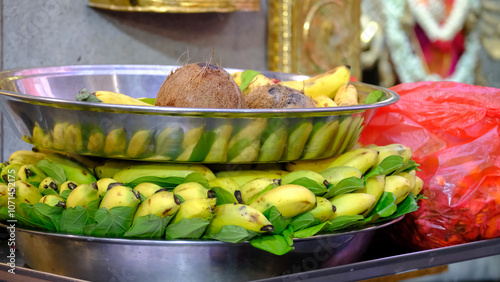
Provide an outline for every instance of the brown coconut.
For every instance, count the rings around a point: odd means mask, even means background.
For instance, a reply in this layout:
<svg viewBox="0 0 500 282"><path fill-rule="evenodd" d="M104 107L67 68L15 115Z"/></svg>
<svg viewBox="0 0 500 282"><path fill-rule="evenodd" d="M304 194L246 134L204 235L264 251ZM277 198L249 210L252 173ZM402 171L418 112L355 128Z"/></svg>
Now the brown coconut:
<svg viewBox="0 0 500 282"><path fill-rule="evenodd" d="M183 66L172 72L165 80L159 90L155 102L156 106L178 107L199 108L247 108L246 102L240 89L229 73L222 68L208 63L196 63Z"/></svg>
<svg viewBox="0 0 500 282"><path fill-rule="evenodd" d="M259 86L246 95L245 98L249 108L315 108L315 103L311 98L298 90L278 84L268 84Z"/></svg>

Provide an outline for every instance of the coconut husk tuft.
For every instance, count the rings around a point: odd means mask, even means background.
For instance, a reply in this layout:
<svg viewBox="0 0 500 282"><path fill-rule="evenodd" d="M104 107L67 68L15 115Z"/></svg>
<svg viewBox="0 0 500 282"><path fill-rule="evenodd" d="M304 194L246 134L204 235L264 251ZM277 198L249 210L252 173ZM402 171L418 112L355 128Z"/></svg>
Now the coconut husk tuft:
<svg viewBox="0 0 500 282"><path fill-rule="evenodd" d="M166 78L159 90L155 102L155 106L199 108L248 108L242 92L229 73L222 68L208 63L195 63L186 65L175 70Z"/></svg>

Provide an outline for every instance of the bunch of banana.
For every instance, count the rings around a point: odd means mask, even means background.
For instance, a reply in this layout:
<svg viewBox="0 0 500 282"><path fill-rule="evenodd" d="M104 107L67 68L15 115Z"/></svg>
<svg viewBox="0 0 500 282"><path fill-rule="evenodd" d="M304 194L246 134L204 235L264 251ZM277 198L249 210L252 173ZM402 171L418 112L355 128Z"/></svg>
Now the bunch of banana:
<svg viewBox="0 0 500 282"><path fill-rule="evenodd" d="M320 95L325 95L333 99L340 87L341 87L349 83L351 74L350 67L351 66L345 65L334 68L326 72L307 79L302 81L282 81L281 83L285 86L293 88L303 92L307 95L313 98Z"/></svg>

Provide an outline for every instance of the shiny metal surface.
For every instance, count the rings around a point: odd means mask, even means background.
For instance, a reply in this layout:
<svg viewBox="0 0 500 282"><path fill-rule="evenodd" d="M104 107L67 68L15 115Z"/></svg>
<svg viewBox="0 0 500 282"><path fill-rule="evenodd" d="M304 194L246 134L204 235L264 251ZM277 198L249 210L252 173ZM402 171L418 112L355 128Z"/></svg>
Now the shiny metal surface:
<svg viewBox="0 0 500 282"><path fill-rule="evenodd" d="M244 281L262 279L351 263L358 261L364 253L375 231L399 221L401 217L392 221L359 230L331 235L324 235L294 240L295 249L283 256L277 256L253 247L248 242L235 244L216 241L188 240L165 241L161 240L138 240L90 237L32 231L16 228L16 243L23 258L28 266L36 270L92 281Z"/></svg>
<svg viewBox="0 0 500 282"><path fill-rule="evenodd" d="M66 66L26 69L0 72L0 103L1 109L22 139L39 147L94 156L142 160L217 163L246 163L291 161L301 159L323 158L342 153L350 149L358 139L359 134L378 108L395 103L400 98L397 94L387 89L362 83L353 83L357 89L362 101L370 91L379 90L384 93L385 99L378 103L345 107L302 109L220 109L153 107L88 103L75 101L75 96L83 87L90 91L105 90L123 93L136 98L143 97L154 98L160 86L168 74L178 66L140 65L84 65L82 66ZM254 134L257 142L262 134L275 132L272 126L278 124L289 130L295 128L302 123L309 123L313 126L338 122L338 127L313 132L333 141L326 147L310 152L316 147L298 143L290 138L281 138L283 144L276 142L276 148L284 146L284 152L289 152L273 158L263 160L259 158L263 153L257 148L258 153L233 160L228 158L228 151L211 152L211 160L204 158L206 154L194 155L164 153L174 151L185 151L193 148L172 148L183 142L189 133L200 129L201 136L209 136L224 126L229 126L232 130L231 138L237 130L262 119L266 125ZM126 149L117 152L109 153L100 148L95 149L88 146L92 130L97 130L101 133L100 139L103 145L110 132L116 129L122 130L128 148L135 133L147 130L152 138L140 153L129 154ZM267 76L284 80L297 80L306 78L300 75L270 72L262 72ZM66 128L71 125L76 132L64 136L65 143L61 143L57 127L62 124ZM162 133L173 128L181 133L167 140L158 138ZM309 142L314 138L307 138L310 133L306 131L304 138ZM227 145L231 140L226 138L223 142ZM230 72L239 71L235 69L225 69Z"/></svg>

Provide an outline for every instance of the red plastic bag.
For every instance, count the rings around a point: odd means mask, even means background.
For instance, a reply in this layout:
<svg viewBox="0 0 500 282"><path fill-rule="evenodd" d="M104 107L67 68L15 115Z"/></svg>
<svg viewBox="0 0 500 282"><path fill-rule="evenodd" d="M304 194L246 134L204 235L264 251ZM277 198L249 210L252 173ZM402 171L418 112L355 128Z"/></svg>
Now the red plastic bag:
<svg viewBox="0 0 500 282"><path fill-rule="evenodd" d="M500 236L500 89L450 82L418 82L397 85L390 89L401 95L401 99L395 104L378 110L360 138L360 143L383 145L394 143L400 143L412 148L414 160L421 165L417 175L424 180L423 194L427 199L419 200L419 210L407 215L401 223L394 226L399 242L410 248L420 250L447 246Z"/></svg>

